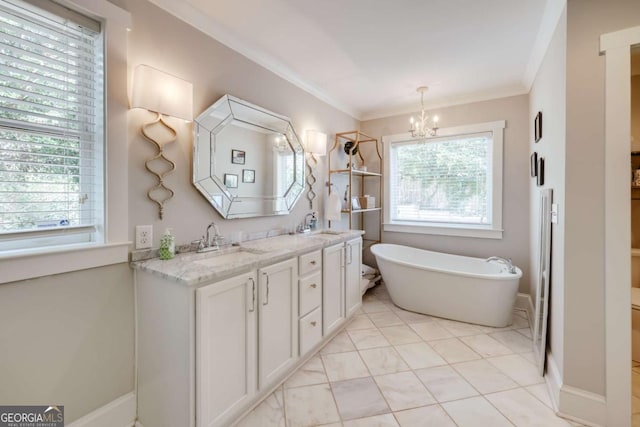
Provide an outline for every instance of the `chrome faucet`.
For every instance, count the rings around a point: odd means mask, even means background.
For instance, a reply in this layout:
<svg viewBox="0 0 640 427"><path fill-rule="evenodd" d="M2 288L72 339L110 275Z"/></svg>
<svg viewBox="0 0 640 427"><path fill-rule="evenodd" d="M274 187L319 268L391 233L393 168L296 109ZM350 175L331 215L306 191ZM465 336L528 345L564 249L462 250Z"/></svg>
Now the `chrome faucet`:
<svg viewBox="0 0 640 427"><path fill-rule="evenodd" d="M199 243L197 252L204 252L216 250L220 249L220 243L225 239L221 234L220 236L219 230L215 222L211 222L207 227L205 236L203 236ZM211 231L212 227L214 233L211 237Z"/></svg>
<svg viewBox="0 0 640 427"><path fill-rule="evenodd" d="M508 273L513 274L517 274L517 271L510 258L505 258L497 256L493 256L486 259L485 262L495 261L503 263L507 268Z"/></svg>

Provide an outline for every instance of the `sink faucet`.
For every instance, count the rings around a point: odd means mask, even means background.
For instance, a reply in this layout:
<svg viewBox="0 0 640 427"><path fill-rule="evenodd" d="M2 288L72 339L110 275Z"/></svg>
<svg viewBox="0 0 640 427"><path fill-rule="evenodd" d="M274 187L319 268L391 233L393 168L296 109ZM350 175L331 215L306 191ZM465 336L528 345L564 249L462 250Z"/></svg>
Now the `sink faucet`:
<svg viewBox="0 0 640 427"><path fill-rule="evenodd" d="M497 256L493 256L491 257L490 257L485 260L486 262L495 261L503 263L507 267L507 271L511 274L516 274L517 272L516 267L512 264L512 260L509 258L505 258Z"/></svg>
<svg viewBox="0 0 640 427"><path fill-rule="evenodd" d="M317 221L315 217L315 212L311 212L307 214L306 214L303 221L298 225L297 230L298 233L306 233L310 231L311 231L311 229L315 227L315 222Z"/></svg>
<svg viewBox="0 0 640 427"><path fill-rule="evenodd" d="M225 239L221 234L220 236L219 230L215 222L211 222L207 227L205 236L201 239L198 248L197 252L203 252L215 250L220 249L220 243ZM211 231L212 227L214 233L211 237Z"/></svg>

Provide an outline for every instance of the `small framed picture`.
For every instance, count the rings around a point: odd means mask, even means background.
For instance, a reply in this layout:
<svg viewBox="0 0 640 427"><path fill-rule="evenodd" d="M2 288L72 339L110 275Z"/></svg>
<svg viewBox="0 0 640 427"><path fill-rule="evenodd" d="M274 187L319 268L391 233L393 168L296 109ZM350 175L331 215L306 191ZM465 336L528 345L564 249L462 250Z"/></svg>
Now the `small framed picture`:
<svg viewBox="0 0 640 427"><path fill-rule="evenodd" d="M242 182L245 183L255 183L255 170L247 169L243 169L242 174Z"/></svg>
<svg viewBox="0 0 640 427"><path fill-rule="evenodd" d="M237 188L238 186L238 175L234 174L224 174L224 183L227 188Z"/></svg>
<svg viewBox="0 0 640 427"><path fill-rule="evenodd" d="M542 112L538 112L535 118L534 123L534 139L536 143L542 138Z"/></svg>
<svg viewBox="0 0 640 427"><path fill-rule="evenodd" d="M537 177L538 171L538 156L536 151L531 154L530 161L531 177Z"/></svg>
<svg viewBox="0 0 640 427"><path fill-rule="evenodd" d="M232 155L231 162L234 164L245 164L245 151L238 150L232 149Z"/></svg>
<svg viewBox="0 0 640 427"><path fill-rule="evenodd" d="M543 186L545 178L544 179L545 171L545 161L544 157L540 157L538 160L537 181L537 186Z"/></svg>
<svg viewBox="0 0 640 427"><path fill-rule="evenodd" d="M361 209L360 203L359 202L358 197L352 197L351 206L352 210L357 210Z"/></svg>

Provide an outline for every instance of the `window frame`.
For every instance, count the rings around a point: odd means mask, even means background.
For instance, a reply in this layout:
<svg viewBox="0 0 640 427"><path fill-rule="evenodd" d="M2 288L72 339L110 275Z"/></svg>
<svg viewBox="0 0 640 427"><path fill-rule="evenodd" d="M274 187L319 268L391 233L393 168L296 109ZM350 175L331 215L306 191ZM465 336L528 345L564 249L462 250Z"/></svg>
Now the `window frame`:
<svg viewBox="0 0 640 427"><path fill-rule="evenodd" d="M383 231L390 232L425 234L447 236L499 239L503 238L502 219L503 172L503 144L506 121L505 120L438 129L438 135L432 138L450 137L481 133L492 133L492 166L491 211L492 217L491 224L479 225L439 222L431 222L401 221L391 219L391 146L396 144L422 140L425 138L413 137L409 133L382 136L384 155L384 170L388 171L384 178L384 192L387 196L384 200L384 212Z"/></svg>
<svg viewBox="0 0 640 427"><path fill-rule="evenodd" d="M0 283L4 283L92 268L128 261L129 246L128 233L128 156L127 113L128 109L127 86L127 32L131 25L130 13L105 0L63 0L57 2L64 6L101 22L103 27L104 59L104 149L103 153L104 175L102 190L104 211L103 230L99 230L104 237L102 241L36 248L2 251L0 255Z"/></svg>

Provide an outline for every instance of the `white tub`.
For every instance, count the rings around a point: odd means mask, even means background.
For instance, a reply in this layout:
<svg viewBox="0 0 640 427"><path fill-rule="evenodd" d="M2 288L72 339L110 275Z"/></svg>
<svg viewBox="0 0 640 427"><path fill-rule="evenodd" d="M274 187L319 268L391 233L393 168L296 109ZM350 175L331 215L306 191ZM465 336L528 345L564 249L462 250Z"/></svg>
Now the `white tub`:
<svg viewBox="0 0 640 427"><path fill-rule="evenodd" d="M377 244L370 249L375 256L384 281L394 304L404 309L429 315L471 323L496 327L503 327L512 324L512 315L522 271L518 268L516 274L508 273L503 264L495 262L487 262L483 259L441 253L392 244Z"/></svg>

